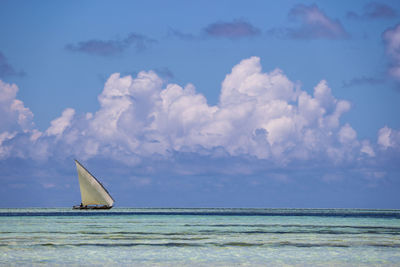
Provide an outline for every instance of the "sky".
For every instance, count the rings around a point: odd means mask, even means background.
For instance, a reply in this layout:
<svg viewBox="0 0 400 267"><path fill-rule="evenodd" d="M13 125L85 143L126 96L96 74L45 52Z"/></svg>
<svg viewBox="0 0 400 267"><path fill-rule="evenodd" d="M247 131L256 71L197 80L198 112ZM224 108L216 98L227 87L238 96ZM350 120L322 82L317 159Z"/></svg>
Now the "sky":
<svg viewBox="0 0 400 267"><path fill-rule="evenodd" d="M400 5L398 1L157 1L93 1L43 1L1 0L0 5L0 207L68 207L81 202L74 158L78 160L105 185L119 207L248 207L271 208L375 208L400 209Z"/></svg>

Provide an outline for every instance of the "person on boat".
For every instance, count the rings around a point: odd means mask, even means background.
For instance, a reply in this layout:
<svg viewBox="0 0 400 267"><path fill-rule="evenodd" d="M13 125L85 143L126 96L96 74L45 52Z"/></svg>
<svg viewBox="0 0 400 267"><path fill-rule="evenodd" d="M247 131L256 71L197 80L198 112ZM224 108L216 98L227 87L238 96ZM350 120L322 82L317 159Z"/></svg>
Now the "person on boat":
<svg viewBox="0 0 400 267"><path fill-rule="evenodd" d="M84 207L83 206L83 203L81 201L80 208Z"/></svg>

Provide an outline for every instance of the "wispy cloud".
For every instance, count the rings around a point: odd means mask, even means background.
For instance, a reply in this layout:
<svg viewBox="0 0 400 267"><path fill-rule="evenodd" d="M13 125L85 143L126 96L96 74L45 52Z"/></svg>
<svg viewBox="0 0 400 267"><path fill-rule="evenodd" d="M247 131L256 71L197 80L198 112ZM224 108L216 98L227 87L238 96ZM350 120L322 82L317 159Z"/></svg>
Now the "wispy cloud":
<svg viewBox="0 0 400 267"><path fill-rule="evenodd" d="M67 44L65 47L66 50L73 52L80 52L93 55L105 56L109 56L117 54L122 52L128 48L133 46L138 52L145 49L150 45L156 42L156 41L143 35L132 33L125 38L121 40L100 40L94 39L80 42L76 44Z"/></svg>
<svg viewBox="0 0 400 267"><path fill-rule="evenodd" d="M344 88L356 86L365 85L376 85L384 83L384 79L380 78L370 77L364 76L360 76L362 77L356 77L350 80L344 81L342 87Z"/></svg>
<svg viewBox="0 0 400 267"><path fill-rule="evenodd" d="M374 2L370 2L364 6L362 13L358 13L353 11L348 12L346 16L351 19L380 19L393 18L397 17L397 13L395 9L388 5L382 3Z"/></svg>
<svg viewBox="0 0 400 267"><path fill-rule="evenodd" d="M239 38L257 36L262 32L258 28L246 21L237 19L231 22L219 22L213 23L204 28L204 32L205 32L207 36L214 37L228 38L235 39Z"/></svg>
<svg viewBox="0 0 400 267"><path fill-rule="evenodd" d="M193 34L189 33L185 33L181 31L171 28L169 28L167 33L167 37L176 37L183 40L194 40L199 38Z"/></svg>
<svg viewBox="0 0 400 267"><path fill-rule="evenodd" d="M168 81L169 80L173 79L175 76L173 72L168 68L166 67L162 67L164 68L159 68L153 70L159 75L159 76Z"/></svg>
<svg viewBox="0 0 400 267"><path fill-rule="evenodd" d="M339 20L330 18L315 4L309 6L302 4L298 4L291 9L288 15L289 19L295 23L299 23L299 27L275 28L269 31L270 34L283 38L298 39L342 39L347 38L350 36L341 24Z"/></svg>
<svg viewBox="0 0 400 267"><path fill-rule="evenodd" d="M203 40L210 37L213 38L225 38L233 40L257 36L261 34L260 28L259 29L248 22L242 19L236 19L230 22L218 22L212 23L203 28L200 34L185 33L175 29L169 28L167 35L169 37L175 37L184 40L188 41L199 40Z"/></svg>
<svg viewBox="0 0 400 267"><path fill-rule="evenodd" d="M19 71L15 70L13 66L10 64L9 64L7 59L1 51L0 53L0 77L13 76L24 76L25 74L25 72L23 71Z"/></svg>

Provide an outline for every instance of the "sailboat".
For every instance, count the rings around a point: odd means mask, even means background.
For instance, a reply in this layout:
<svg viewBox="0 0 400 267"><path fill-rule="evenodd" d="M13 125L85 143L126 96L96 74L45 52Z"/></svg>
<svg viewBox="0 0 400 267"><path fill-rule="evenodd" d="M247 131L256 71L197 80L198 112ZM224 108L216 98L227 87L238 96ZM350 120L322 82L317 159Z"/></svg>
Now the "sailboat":
<svg viewBox="0 0 400 267"><path fill-rule="evenodd" d="M101 183L80 163L76 159L75 161L77 169L80 187L81 197L82 201L80 205L73 206L73 209L112 209L114 202L114 200L109 193Z"/></svg>

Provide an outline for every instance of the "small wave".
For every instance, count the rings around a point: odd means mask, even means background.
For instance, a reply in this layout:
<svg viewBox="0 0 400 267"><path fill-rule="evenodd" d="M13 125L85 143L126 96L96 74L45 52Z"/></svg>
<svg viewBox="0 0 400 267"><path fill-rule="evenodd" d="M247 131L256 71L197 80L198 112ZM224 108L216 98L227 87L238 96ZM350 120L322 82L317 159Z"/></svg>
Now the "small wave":
<svg viewBox="0 0 400 267"><path fill-rule="evenodd" d="M393 248L400 248L400 244L384 244L380 243L376 244L377 243L370 243L372 244L368 244L368 246L377 247Z"/></svg>
<svg viewBox="0 0 400 267"><path fill-rule="evenodd" d="M118 241L129 240L159 240L162 238L158 237L138 236L106 236L101 239L108 240L114 240ZM169 237L168 240L174 240L174 241L178 240L187 241L206 240L211 239L207 237L195 237L191 238L179 237Z"/></svg>
<svg viewBox="0 0 400 267"><path fill-rule="evenodd" d="M326 225L314 224L316 225L310 224L186 224L182 226L189 227L218 227L216 228L223 227L221 228L228 227L240 227L251 228L255 227L262 228L272 228L276 227L285 228L303 228L301 229L308 228L322 228L320 227L329 228L341 228L348 229L346 228L359 229L378 229L396 231L400 231L400 227L390 226L380 226L358 225Z"/></svg>
<svg viewBox="0 0 400 267"><path fill-rule="evenodd" d="M273 244L273 246L277 246L288 247L286 246L295 247L300 247L305 248L310 247L343 247L341 248L351 247L351 245L338 243L307 243L293 242L283 241L285 242L281 242Z"/></svg>
<svg viewBox="0 0 400 267"><path fill-rule="evenodd" d="M216 230L202 230L198 231L199 233L206 234L222 235L229 234L247 234L251 235L264 234L288 234L292 235L303 234L310 234L341 235L361 235L365 234L384 235L396 235L394 236L400 235L400 231L376 231L372 230L366 231L346 231L330 230L326 229L322 230L309 230L303 229L305 230L290 230L286 231L272 230L258 230L242 231L238 231L222 230L224 231Z"/></svg>
<svg viewBox="0 0 400 267"><path fill-rule="evenodd" d="M227 242L229 243L217 244L217 246L226 247L232 247L230 246L237 247L250 247L259 246L263 246L264 244L259 243L255 243L239 242Z"/></svg>
<svg viewBox="0 0 400 267"><path fill-rule="evenodd" d="M354 247L365 247L388 248L400 248L400 244L388 243L346 243L326 242L316 243L298 242L280 241L282 242L260 243L238 242L230 242L220 243L210 242L206 243L184 242L168 242L154 243L140 242L118 243L99 243L101 242L93 243L46 243L36 244L32 246L51 247L86 247L90 246L101 247L131 247L140 246L163 247L233 247L293 247L304 248L327 247L345 248ZM9 246L6 244L0 244L0 246Z"/></svg>
<svg viewBox="0 0 400 267"><path fill-rule="evenodd" d="M172 247L194 247L203 246L203 244L193 243L168 242L170 243L84 243L70 244L66 244L46 243L38 244L35 246L54 247L84 247L88 246L103 247L125 247L146 246L151 246Z"/></svg>

